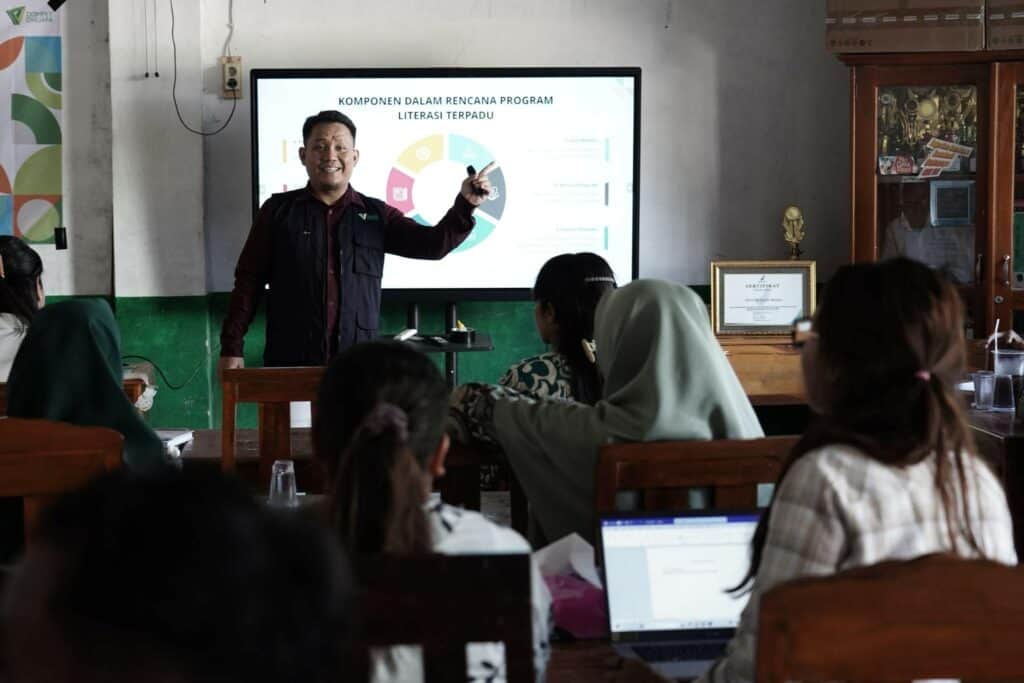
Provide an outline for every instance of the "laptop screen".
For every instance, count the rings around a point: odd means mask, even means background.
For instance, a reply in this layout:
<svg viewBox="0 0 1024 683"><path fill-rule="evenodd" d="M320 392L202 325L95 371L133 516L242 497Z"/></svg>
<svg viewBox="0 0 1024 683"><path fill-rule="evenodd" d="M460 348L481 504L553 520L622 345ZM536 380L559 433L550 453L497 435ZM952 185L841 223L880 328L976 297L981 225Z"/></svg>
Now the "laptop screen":
<svg viewBox="0 0 1024 683"><path fill-rule="evenodd" d="M703 511L673 515L616 517L601 519L601 537L611 633L735 628L747 600L747 594L736 596L725 591L738 584L748 569L750 544L758 519L758 514L709 514Z"/></svg>

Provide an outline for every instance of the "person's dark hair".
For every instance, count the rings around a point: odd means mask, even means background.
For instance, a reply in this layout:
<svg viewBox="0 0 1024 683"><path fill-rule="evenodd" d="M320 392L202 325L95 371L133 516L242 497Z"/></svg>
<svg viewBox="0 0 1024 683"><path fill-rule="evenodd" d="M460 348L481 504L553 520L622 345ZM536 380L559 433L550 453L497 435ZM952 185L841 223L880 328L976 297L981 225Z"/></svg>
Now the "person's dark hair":
<svg viewBox="0 0 1024 683"><path fill-rule="evenodd" d="M144 476L123 471L102 477L81 490L61 498L43 517L34 543L55 552L60 566L46 608L77 658L92 671L155 673L176 673L190 680L246 683L297 680L327 683L344 680L354 658L348 653L351 578L335 542L323 528L294 514L280 514L263 507L244 486L213 474L168 471Z"/></svg>
<svg viewBox="0 0 1024 683"><path fill-rule="evenodd" d="M348 128L352 136L354 142L356 138L356 127L353 121L347 115L335 110L324 110L307 118L304 123L302 128L303 144L307 143L313 130L317 125L327 123L336 123L341 124Z"/></svg>
<svg viewBox="0 0 1024 683"><path fill-rule="evenodd" d="M0 279L0 313L14 314L24 324L28 326L38 309L37 285L43 271L43 265L39 254L18 237L3 234L0 238L0 257L3 275Z"/></svg>
<svg viewBox="0 0 1024 683"><path fill-rule="evenodd" d="M565 357L571 371L574 400L590 404L596 403L602 397L602 380L596 364L589 360L583 347L584 340L591 342L594 337L594 317L597 304L603 295L616 287L614 275L608 263L595 253L560 254L548 260L538 274L533 290L533 298L538 304L551 306L558 326L558 339L552 340L554 349Z"/></svg>
<svg viewBox="0 0 1024 683"><path fill-rule="evenodd" d="M933 456L936 464L935 485L948 521L951 547L956 548L961 536L973 551L983 554L972 529L965 460L978 455L955 383L963 376L965 361L962 303L955 286L937 272L916 261L900 258L876 263L841 266L826 288L814 321L818 337L818 361L827 378L825 406L796 445L782 469L776 491L795 461L810 451L831 444L848 444L881 463L897 467L911 466ZM738 590L750 584L759 569L772 510L769 504L754 535L750 568ZM959 511L957 507L958 490L963 492Z"/></svg>
<svg viewBox="0 0 1024 683"><path fill-rule="evenodd" d="M328 368L321 383L313 429L315 456L324 464L333 485L331 519L341 544L352 553L377 553L421 554L431 551L432 543L423 508L423 488L428 462L441 440L448 408L448 389L437 367L426 356L399 342L374 342L355 345L338 356Z"/></svg>

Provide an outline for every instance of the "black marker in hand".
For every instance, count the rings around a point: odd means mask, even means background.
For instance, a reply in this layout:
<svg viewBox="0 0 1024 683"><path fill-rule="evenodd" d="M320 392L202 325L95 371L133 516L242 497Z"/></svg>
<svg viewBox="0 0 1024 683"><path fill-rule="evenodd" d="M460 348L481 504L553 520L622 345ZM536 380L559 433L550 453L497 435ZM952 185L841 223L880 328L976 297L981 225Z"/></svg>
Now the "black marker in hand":
<svg viewBox="0 0 1024 683"><path fill-rule="evenodd" d="M497 163L492 161L479 172L471 165L466 167L468 175L461 185L460 192L461 196L474 207L479 207L490 197L492 187L487 175L496 168Z"/></svg>

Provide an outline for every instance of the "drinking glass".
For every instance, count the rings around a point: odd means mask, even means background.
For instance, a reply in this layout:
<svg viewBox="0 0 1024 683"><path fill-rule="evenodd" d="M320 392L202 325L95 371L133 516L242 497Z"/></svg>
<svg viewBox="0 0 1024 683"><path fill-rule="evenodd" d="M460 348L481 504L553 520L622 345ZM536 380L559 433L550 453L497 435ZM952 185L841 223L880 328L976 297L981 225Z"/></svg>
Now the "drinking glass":
<svg viewBox="0 0 1024 683"><path fill-rule="evenodd" d="M994 381L992 410L998 412L1015 412L1015 400L1013 386L1013 378L1011 375L995 374Z"/></svg>
<svg viewBox="0 0 1024 683"><path fill-rule="evenodd" d="M293 507L298 506L294 465L293 460L276 460L272 466L270 488L268 502L271 506L280 507Z"/></svg>
<svg viewBox="0 0 1024 683"><path fill-rule="evenodd" d="M990 371L980 371L973 373L972 377L974 382L974 406L977 410L984 411L992 410L993 405L995 382L995 374Z"/></svg>

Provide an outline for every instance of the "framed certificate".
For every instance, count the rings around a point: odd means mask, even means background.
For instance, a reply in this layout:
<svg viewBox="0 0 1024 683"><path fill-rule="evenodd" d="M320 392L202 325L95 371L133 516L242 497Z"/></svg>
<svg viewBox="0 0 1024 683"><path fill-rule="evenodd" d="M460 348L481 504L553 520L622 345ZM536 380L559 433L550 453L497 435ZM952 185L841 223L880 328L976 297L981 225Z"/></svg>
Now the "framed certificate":
<svg viewBox="0 0 1024 683"><path fill-rule="evenodd" d="M812 315L815 307L816 270L814 261L785 260L781 261L713 261L710 265L711 291L711 323L715 335L746 334L781 335L790 333L792 322L798 318Z"/></svg>

